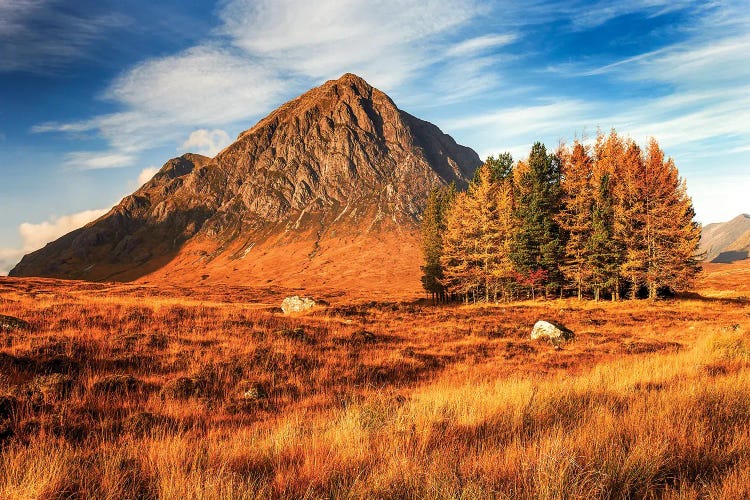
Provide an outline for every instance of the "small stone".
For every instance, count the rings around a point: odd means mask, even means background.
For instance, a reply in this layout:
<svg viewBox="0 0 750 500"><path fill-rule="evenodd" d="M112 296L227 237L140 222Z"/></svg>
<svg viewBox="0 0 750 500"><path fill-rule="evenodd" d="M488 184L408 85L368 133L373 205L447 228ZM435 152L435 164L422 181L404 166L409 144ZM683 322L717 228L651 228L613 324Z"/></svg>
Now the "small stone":
<svg viewBox="0 0 750 500"><path fill-rule="evenodd" d="M281 307L282 311L286 314L304 312L312 309L317 305L316 301L308 297L300 297L295 295L295 296L286 297L282 302Z"/></svg>
<svg viewBox="0 0 750 500"><path fill-rule="evenodd" d="M242 392L241 398L246 401L255 401L263 399L267 399L268 395L267 391L263 385L256 383L254 383L247 386L246 390Z"/></svg>

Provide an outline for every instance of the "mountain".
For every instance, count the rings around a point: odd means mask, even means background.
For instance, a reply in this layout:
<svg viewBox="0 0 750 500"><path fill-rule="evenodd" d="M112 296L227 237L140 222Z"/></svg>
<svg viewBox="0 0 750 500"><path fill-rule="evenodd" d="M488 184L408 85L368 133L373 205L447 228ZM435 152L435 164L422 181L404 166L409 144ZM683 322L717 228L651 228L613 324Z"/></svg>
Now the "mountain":
<svg viewBox="0 0 750 500"><path fill-rule="evenodd" d="M241 135L213 159L191 153L168 161L152 179L99 219L24 257L9 275L99 280L190 283L275 284L294 287L336 287L367 290L400 287L418 288L420 261L418 223L430 188L452 182L463 188L481 162L475 151L458 144L434 125L398 109L390 98L354 74L345 74L284 104Z"/></svg>
<svg viewBox="0 0 750 500"><path fill-rule="evenodd" d="M703 228L701 240L701 249L707 253L704 261L726 263L746 259L750 254L750 215L742 214L727 222L710 224Z"/></svg>

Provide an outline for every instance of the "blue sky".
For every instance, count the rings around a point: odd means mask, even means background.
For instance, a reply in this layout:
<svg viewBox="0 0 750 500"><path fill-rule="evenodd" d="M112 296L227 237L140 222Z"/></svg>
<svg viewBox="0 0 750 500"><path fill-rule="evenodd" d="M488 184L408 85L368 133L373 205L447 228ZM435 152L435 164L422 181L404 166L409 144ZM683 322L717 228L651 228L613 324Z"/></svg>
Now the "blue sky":
<svg viewBox="0 0 750 500"><path fill-rule="evenodd" d="M651 0L620 2L588 2L432 0L390 2L278 0L199 2L124 0L114 1L0 0L0 272L6 271L24 254L101 214L133 190L167 160L188 151L212 155L277 106L316 85L347 72L355 72L390 95L399 107L435 124L483 156L508 150L520 158L537 139L554 148L560 140L595 136L597 128L614 128L642 143L653 135L675 160L692 196L700 222L724 221L750 209L750 11L747 1L692 2Z"/></svg>

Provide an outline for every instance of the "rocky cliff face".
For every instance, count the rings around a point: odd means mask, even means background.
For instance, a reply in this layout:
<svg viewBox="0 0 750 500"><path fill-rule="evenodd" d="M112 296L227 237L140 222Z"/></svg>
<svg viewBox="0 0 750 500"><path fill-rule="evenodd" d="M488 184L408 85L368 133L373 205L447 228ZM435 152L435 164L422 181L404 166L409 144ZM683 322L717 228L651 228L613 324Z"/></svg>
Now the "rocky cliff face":
<svg viewBox="0 0 750 500"><path fill-rule="evenodd" d="M358 262L359 257L384 266L391 263L394 271L404 268L418 281L419 256L416 229L430 188L453 182L462 188L481 162L475 151L459 145L435 126L398 109L389 97L353 74L345 74L285 104L245 132L213 159L190 153L168 161L155 177L101 218L27 256L10 272L12 276L46 276L100 280L166 279L198 279L256 283L270 281L301 286L354 271L364 284L369 282L366 262ZM407 266L406 257L415 261Z"/></svg>

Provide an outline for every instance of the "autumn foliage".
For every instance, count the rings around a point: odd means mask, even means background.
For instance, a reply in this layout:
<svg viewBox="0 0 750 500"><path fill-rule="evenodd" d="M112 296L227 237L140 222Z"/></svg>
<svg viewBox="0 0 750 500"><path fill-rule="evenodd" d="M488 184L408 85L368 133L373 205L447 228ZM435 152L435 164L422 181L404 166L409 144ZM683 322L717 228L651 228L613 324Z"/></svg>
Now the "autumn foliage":
<svg viewBox="0 0 750 500"><path fill-rule="evenodd" d="M435 191L430 198L423 222L426 264L423 268L425 289L439 298L450 297L476 301L511 300L545 294L590 296L597 300L605 294L613 299L647 297L689 290L698 271L700 227L695 221L692 203L673 160L666 157L654 138L643 151L634 141L619 136L614 130L607 135L599 133L593 147L576 140L571 147L562 145L551 155L540 142L533 146L528 158L514 164L507 153L499 158L490 157L478 171L467 191L455 194L453 188Z"/></svg>

